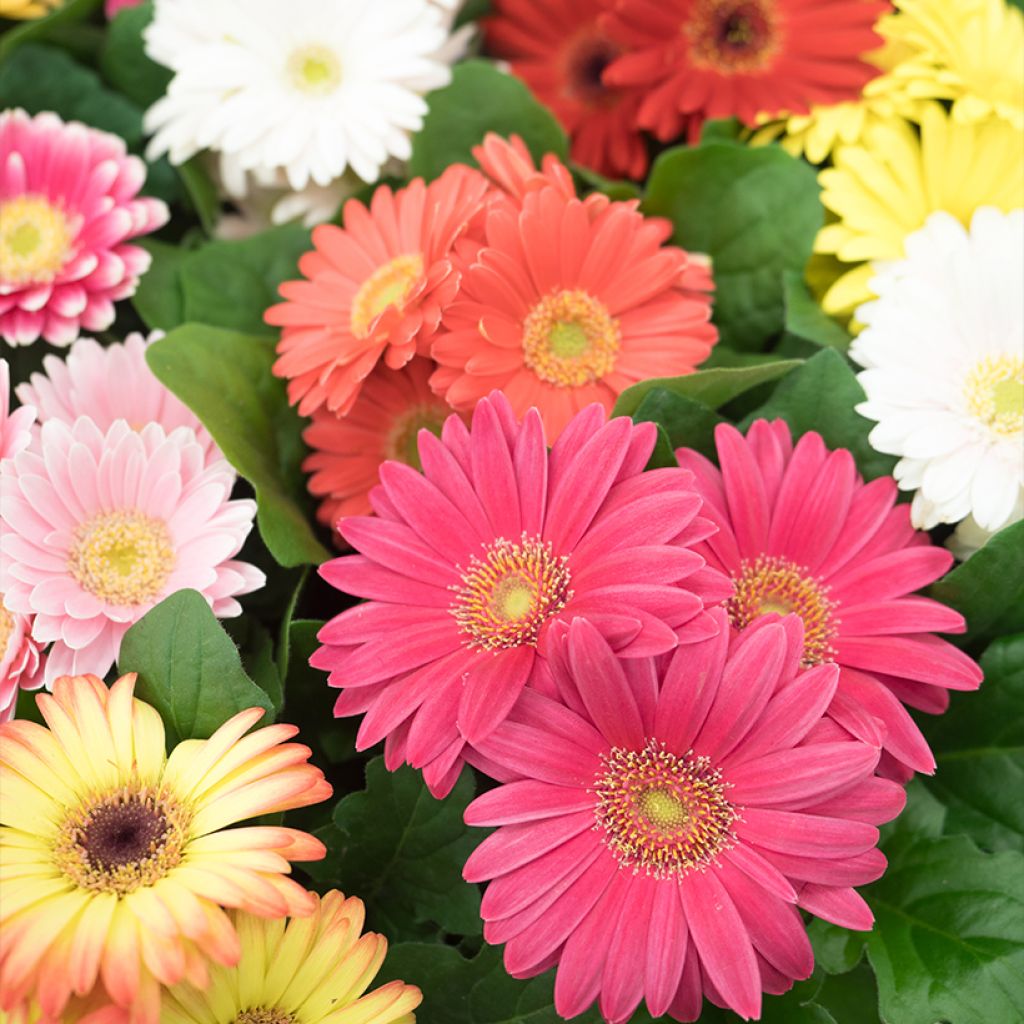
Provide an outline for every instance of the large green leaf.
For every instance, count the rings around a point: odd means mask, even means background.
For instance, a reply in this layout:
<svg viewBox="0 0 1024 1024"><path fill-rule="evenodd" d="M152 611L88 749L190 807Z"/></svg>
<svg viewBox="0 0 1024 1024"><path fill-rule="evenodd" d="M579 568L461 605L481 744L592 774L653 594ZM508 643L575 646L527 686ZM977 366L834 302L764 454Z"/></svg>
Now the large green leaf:
<svg viewBox="0 0 1024 1024"><path fill-rule="evenodd" d="M818 431L831 448L846 448L851 451L863 476L867 479L888 475L895 463L893 457L876 452L867 441L872 424L854 410L854 406L864 400L864 393L846 359L833 349L824 349L786 377L777 387L767 402L748 417L747 424L758 418L771 419L781 417L788 422L795 437L809 431Z"/></svg>
<svg viewBox="0 0 1024 1024"><path fill-rule="evenodd" d="M667 217L674 223L674 241L690 251L708 253L712 258L716 286L713 316L725 343L737 349L758 350L784 329L783 272L802 272L823 219L814 170L775 147L753 148L718 142L694 148L680 147L664 152L653 165L644 206L645 212Z"/></svg>
<svg viewBox="0 0 1024 1024"><path fill-rule="evenodd" d="M848 331L824 311L811 294L801 273L788 271L783 274L785 313L785 327L787 334L812 343L816 346L834 348L845 353L850 344L851 337Z"/></svg>
<svg viewBox="0 0 1024 1024"><path fill-rule="evenodd" d="M171 744L189 738L206 738L231 716L244 709L258 706L273 714L273 705L265 692L250 679L243 669L238 650L218 621L201 594L192 590L181 590L169 596L129 629L122 640L118 660L118 670L122 673L133 671L138 673L137 696L153 705L161 713Z"/></svg>
<svg viewBox="0 0 1024 1024"><path fill-rule="evenodd" d="M991 537L981 549L931 587L931 596L956 608L967 620L968 632L961 642L971 643L990 639L999 635L1024 631L1024 520L1008 527Z"/></svg>
<svg viewBox="0 0 1024 1024"><path fill-rule="evenodd" d="M146 0L138 6L122 9L109 24L99 59L99 66L104 77L122 93L145 109L164 95L173 73L146 56L142 32L153 18L153 0Z"/></svg>
<svg viewBox="0 0 1024 1024"><path fill-rule="evenodd" d="M994 641L980 660L986 677L979 692L953 694L949 712L937 718L923 718L922 725L938 761L936 774L924 781L928 787L947 807L946 832L967 832L982 846L991 849L1024 849L1024 633Z"/></svg>
<svg viewBox="0 0 1024 1024"><path fill-rule="evenodd" d="M366 767L366 790L346 795L335 807L333 825L319 834L329 846L327 859L319 866L316 875L360 896L367 904L369 925L393 938L424 935L424 926L433 925L455 934L480 933L480 889L463 881L461 871L468 856L481 839L480 831L466 827L462 815L474 792L473 773L465 771L450 795L443 800L433 799L418 772L406 766L393 773L387 771L381 758L374 758Z"/></svg>
<svg viewBox="0 0 1024 1024"><path fill-rule="evenodd" d="M283 382L273 376L274 341L195 323L177 328L147 350L147 361L156 376L196 413L236 470L253 485L258 505L257 522L265 544L278 563L287 567L324 561L328 554L315 538L307 515L301 464L305 449L301 439L302 422L288 403Z"/></svg>
<svg viewBox="0 0 1024 1024"><path fill-rule="evenodd" d="M540 104L521 81L501 71L492 63L480 60L470 60L455 66L451 84L426 96L429 109L422 130L413 137L409 173L410 177L421 176L430 181L437 177L451 164L459 162L476 165L470 152L490 131L505 136L516 134L522 137L537 160L550 151L567 160L568 148L566 136L549 110Z"/></svg>
<svg viewBox="0 0 1024 1024"><path fill-rule="evenodd" d="M174 245L154 239L142 239L140 243L151 255L152 261L148 270L141 278L137 289L131 300L136 311L149 328L168 331L184 322L183 301L179 277L180 264L188 257L188 252L179 245Z"/></svg>
<svg viewBox="0 0 1024 1024"><path fill-rule="evenodd" d="M656 422L663 432L670 452L682 446L694 449L711 458L715 453L714 430L717 425L726 421L706 405L663 388L656 388L647 392L632 416L635 422Z"/></svg>

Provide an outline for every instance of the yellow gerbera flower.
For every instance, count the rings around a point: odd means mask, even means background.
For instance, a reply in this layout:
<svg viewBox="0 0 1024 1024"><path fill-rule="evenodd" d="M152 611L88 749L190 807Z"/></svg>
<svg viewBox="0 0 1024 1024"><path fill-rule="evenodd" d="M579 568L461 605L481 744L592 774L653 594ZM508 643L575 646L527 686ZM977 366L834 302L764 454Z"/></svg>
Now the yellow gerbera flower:
<svg viewBox="0 0 1024 1024"><path fill-rule="evenodd" d="M291 861L315 860L325 855L322 843L305 833L282 827L225 828L241 820L322 801L332 792L320 771L308 763L309 748L288 741L297 731L290 725L274 725L244 736L263 714L261 708L240 712L206 740L186 740L166 755L163 723L155 709L133 697L135 676L131 673L108 688L95 676L62 677L36 701L49 728L21 719L0 724L0 1009L11 1011L35 998L45 1016L60 1016L72 994L85 995L96 985L117 1006L131 1009L131 1024L158 1024L161 986L187 979L200 988L208 983L208 958L227 966L239 961L239 939L223 906L271 917L310 915L316 909L316 898L287 876Z"/></svg>
<svg viewBox="0 0 1024 1024"><path fill-rule="evenodd" d="M62 6L65 0L0 0L0 17L23 20L39 18Z"/></svg>
<svg viewBox="0 0 1024 1024"><path fill-rule="evenodd" d="M203 992L186 983L175 986L165 995L161 1024L411 1024L422 998L420 989L395 980L364 996L386 957L387 940L374 932L361 935L365 914L362 901L331 890L321 899L311 917L288 921L267 921L239 911L231 915L242 945L238 966L212 968L209 987Z"/></svg>
<svg viewBox="0 0 1024 1024"><path fill-rule="evenodd" d="M967 226L976 208L988 205L1007 211L1024 205L1024 137L1002 119L969 125L953 121L937 103L926 102L920 114L920 135L904 119L892 119L869 126L862 145L840 146L833 155L834 166L819 172L822 202L837 220L821 228L815 244L815 252L833 255L844 264L856 264L831 285L821 301L826 311L835 315L846 314L873 296L867 284L873 273L868 261L903 258L905 237L923 226L929 214L940 209L949 212Z"/></svg>
<svg viewBox="0 0 1024 1024"><path fill-rule="evenodd" d="M884 17L879 27L888 39L906 46L910 54L894 71L893 80L910 99L930 98L952 100L953 120L970 125L996 115L1020 130L1024 128L1024 13L1000 0L895 0L898 13Z"/></svg>

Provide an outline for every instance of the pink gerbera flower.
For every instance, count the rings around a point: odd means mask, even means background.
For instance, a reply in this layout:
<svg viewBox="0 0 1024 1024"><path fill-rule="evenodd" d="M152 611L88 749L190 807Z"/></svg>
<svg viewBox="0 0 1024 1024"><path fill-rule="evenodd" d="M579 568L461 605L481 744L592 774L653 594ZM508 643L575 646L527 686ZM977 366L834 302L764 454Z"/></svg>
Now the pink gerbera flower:
<svg viewBox="0 0 1024 1024"><path fill-rule="evenodd" d="M203 449L190 431L182 427L168 435L158 424L148 424L136 433L121 419L104 432L85 416L70 426L53 419L42 426L39 453L26 450L5 464L0 506L4 529L0 544L0 586L10 612L34 616L33 637L40 642L54 641L46 665L46 680L87 670L101 676L112 666L125 631L168 594L188 587L202 592L218 616L231 617L242 611L235 597L261 587L265 577L256 567L234 559L252 526L256 503L249 500L228 500L236 476L225 460L205 465Z"/></svg>
<svg viewBox="0 0 1024 1024"><path fill-rule="evenodd" d="M429 186L419 178L396 192L383 185L375 190L369 209L353 198L343 207L344 228L323 224L313 231L314 250L303 255L298 266L306 280L285 282L279 290L285 301L266 311L266 322L284 328L273 373L288 380L288 397L304 416L323 406L341 416L350 412L364 380L381 359L393 370L404 366L416 353L427 354L430 337L437 331L442 312L458 291L458 278L451 260L452 248L479 215L489 186L481 174L463 165L454 165Z"/></svg>
<svg viewBox="0 0 1024 1024"><path fill-rule="evenodd" d="M12 412L10 406L10 369L6 360L0 358L0 460L11 458L30 444L32 436L31 428L35 420L36 410L31 405L25 404Z"/></svg>
<svg viewBox="0 0 1024 1024"><path fill-rule="evenodd" d="M81 326L94 331L107 329L114 320L114 302L134 293L140 276L150 265L149 253L126 240L154 231L168 221L168 210L161 200L137 196L145 178L145 163L127 153L122 139L75 122L65 123L50 112L30 118L22 109L0 113L0 335L11 345L29 344L41 336L54 345L66 345L77 337Z"/></svg>
<svg viewBox="0 0 1024 1024"><path fill-rule="evenodd" d="M896 504L897 486L889 476L864 484L848 450L828 451L818 433L806 433L794 447L786 422L755 421L746 438L730 425L719 425L715 435L721 470L695 451L679 449L679 464L694 472L707 514L720 529L698 548L709 563L731 576L735 592L726 605L733 628L744 629L764 614L796 612L805 623L804 665L836 662L840 667L839 684L828 715L854 735L873 742L884 736L885 768L906 779L913 771L932 772L936 763L922 735L901 702L934 714L947 709L949 689L977 689L983 673L973 660L934 632L955 633L965 630L963 616L938 602L912 594L940 577L952 565L953 556L910 527L909 504ZM876 718L884 724L884 734L877 732Z"/></svg>
<svg viewBox="0 0 1024 1024"><path fill-rule="evenodd" d="M92 338L81 338L73 344L65 359L50 354L42 360L46 373L32 373L29 383L20 384L15 390L22 402L36 406L40 423L56 419L71 426L79 416L88 416L104 432L116 419L125 419L135 431L150 423L157 423L168 433L183 425L193 431L209 463L224 457L198 418L157 379L146 362L146 347L164 335L154 332L148 339L137 333L130 334L123 342L102 346Z"/></svg>
<svg viewBox="0 0 1024 1024"><path fill-rule="evenodd" d="M32 639L31 632L33 617L14 613L5 608L3 594L0 592L0 722L7 721L13 717L19 689L33 690L42 685L45 660L42 654L42 645Z"/></svg>
<svg viewBox="0 0 1024 1024"><path fill-rule="evenodd" d="M505 717L545 656L551 625L585 615L624 658L662 653L709 631L703 603L722 600L729 593L725 578L707 569L688 547L709 533L688 473L674 468L642 473L656 440L653 425L618 418L607 423L599 406L581 411L549 453L536 409L519 424L506 397L496 393L478 404L470 431L457 415L447 419L440 439L421 430L418 447L423 473L393 461L380 467L382 485L370 494L376 516L341 520L338 531L359 553L324 564L320 575L342 591L370 600L335 617L318 634L324 646L310 659L313 665L330 671L330 685L345 688L334 707L337 716L365 713L356 744L362 750L386 737L385 756L392 770L404 760L421 769L434 795L446 794L459 774L465 745L485 738Z"/></svg>
<svg viewBox="0 0 1024 1024"><path fill-rule="evenodd" d="M562 1017L574 1017L598 999L602 1015L614 1024L628 1019L643 998L651 1014L693 1022L701 1013L702 995L748 1019L760 1016L762 991L781 993L813 971L813 953L797 906L847 928L869 929L873 914L852 887L872 881L885 871L876 825L900 812L905 794L895 782L872 777L880 753L821 716L836 688L838 670L830 664L800 672L801 628L796 617L759 625L731 642L723 611L716 611L722 632L660 661L621 662L591 623L578 619L551 642L550 667L563 702L528 690L504 724L478 746L481 754L512 780L476 799L465 812L468 824L500 827L468 859L463 874L471 883L492 879L482 902L486 941L505 944L505 966L516 977L529 977L557 964L554 1005Z"/></svg>

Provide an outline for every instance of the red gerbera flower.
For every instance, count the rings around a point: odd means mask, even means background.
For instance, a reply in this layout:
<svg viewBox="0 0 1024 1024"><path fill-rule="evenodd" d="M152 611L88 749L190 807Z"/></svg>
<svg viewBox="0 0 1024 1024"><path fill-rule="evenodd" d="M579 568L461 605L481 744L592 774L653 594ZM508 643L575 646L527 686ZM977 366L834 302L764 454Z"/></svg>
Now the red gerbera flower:
<svg viewBox="0 0 1024 1024"><path fill-rule="evenodd" d="M883 42L872 26L889 5L881 0L619 0L604 22L605 29L628 51L605 70L604 80L612 85L642 87L646 93L639 110L639 123L665 141L678 137L688 119L691 137L698 134L704 119L735 117L753 126L759 113L807 113L811 104L829 104L858 99L864 86L879 70L861 58Z"/></svg>
<svg viewBox="0 0 1024 1024"><path fill-rule="evenodd" d="M551 109L572 138L572 157L581 164L611 177L642 178L648 167L647 147L636 123L642 91L609 86L603 82L603 70L623 52L599 24L599 16L611 7L611 0L496 0L492 16L484 21L487 43L494 54L509 60L513 72Z"/></svg>

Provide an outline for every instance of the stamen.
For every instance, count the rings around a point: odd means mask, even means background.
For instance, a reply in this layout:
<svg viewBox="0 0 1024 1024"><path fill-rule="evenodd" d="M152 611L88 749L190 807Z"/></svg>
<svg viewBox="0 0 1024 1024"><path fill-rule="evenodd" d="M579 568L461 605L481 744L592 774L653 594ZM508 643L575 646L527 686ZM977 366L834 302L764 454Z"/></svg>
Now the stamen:
<svg viewBox="0 0 1024 1024"><path fill-rule="evenodd" d="M436 436L440 437L444 423L451 410L446 407L438 406L419 405L407 410L397 421L385 443L385 454L387 459L399 461L411 466L418 471L422 470L418 447L418 437L420 430L426 429Z"/></svg>
<svg viewBox="0 0 1024 1024"><path fill-rule="evenodd" d="M401 312L411 292L424 273L423 257L419 254L408 254L396 257L376 270L361 286L352 301L350 317L351 332L358 338L366 337L374 320L390 306Z"/></svg>
<svg viewBox="0 0 1024 1024"><path fill-rule="evenodd" d="M326 94L332 92L341 81L341 66L334 52L328 48L320 45L308 45L292 53L287 62L287 70L292 84L302 92L314 94Z"/></svg>
<svg viewBox="0 0 1024 1024"><path fill-rule="evenodd" d="M696 0L691 16L684 27L691 40L691 54L695 66L724 73L757 71L770 63L778 48L778 31L773 0Z"/></svg>
<svg viewBox="0 0 1024 1024"><path fill-rule="evenodd" d="M234 1018L233 1024L295 1024L297 1018L291 1014L275 1008L252 1008L243 1011Z"/></svg>
<svg viewBox="0 0 1024 1024"><path fill-rule="evenodd" d="M1005 353L998 355L989 355L979 361L968 376L964 388L964 394L970 414L999 436L1013 436L1024 430L1024 358L1018 355Z"/></svg>
<svg viewBox="0 0 1024 1024"><path fill-rule="evenodd" d="M34 282L42 284L52 282L72 253L73 229L63 211L41 195L22 195L0 203L0 280L9 285L23 285Z"/></svg>

